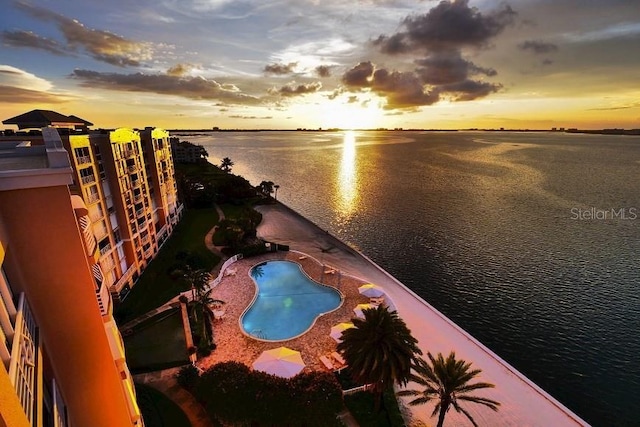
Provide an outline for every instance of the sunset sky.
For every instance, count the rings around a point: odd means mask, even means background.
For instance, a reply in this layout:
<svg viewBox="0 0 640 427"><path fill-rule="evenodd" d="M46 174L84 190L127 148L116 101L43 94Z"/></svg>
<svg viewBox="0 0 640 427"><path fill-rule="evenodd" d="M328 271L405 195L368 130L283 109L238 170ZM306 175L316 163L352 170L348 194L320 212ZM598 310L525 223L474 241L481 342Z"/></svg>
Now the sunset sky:
<svg viewBox="0 0 640 427"><path fill-rule="evenodd" d="M363 128L392 127L415 128L536 128L567 127L590 128L640 128L640 8L637 0L511 0L507 1L303 0L55 0L21 1L2 0L0 31L0 121L39 107L79 116L101 127L142 127L150 125L168 128L315 128L320 127Z"/></svg>

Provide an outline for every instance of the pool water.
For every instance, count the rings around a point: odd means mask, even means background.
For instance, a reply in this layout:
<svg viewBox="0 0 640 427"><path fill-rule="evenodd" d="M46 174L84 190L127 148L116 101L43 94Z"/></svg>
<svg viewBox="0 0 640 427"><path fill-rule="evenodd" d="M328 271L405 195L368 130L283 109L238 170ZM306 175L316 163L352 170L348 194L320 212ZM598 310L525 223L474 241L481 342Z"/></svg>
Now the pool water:
<svg viewBox="0 0 640 427"><path fill-rule="evenodd" d="M248 335L260 340L275 341L282 341L294 338L304 333L312 327L318 317L340 307L342 300L341 294L335 289L316 282L309 278L302 270L299 264L288 261L271 261L254 266L250 271L250 275L256 284L257 292L254 300L241 317L240 322L242 328Z"/></svg>

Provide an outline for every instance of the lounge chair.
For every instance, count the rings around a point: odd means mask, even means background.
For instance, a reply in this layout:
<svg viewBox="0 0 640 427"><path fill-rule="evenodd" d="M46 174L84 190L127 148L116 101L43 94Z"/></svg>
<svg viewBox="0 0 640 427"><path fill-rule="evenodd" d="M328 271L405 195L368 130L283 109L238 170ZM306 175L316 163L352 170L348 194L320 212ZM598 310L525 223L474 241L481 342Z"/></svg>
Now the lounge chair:
<svg viewBox="0 0 640 427"><path fill-rule="evenodd" d="M331 354L333 358L343 366L346 365L346 362L342 356L338 352L334 352Z"/></svg>
<svg viewBox="0 0 640 427"><path fill-rule="evenodd" d="M378 306L384 303L384 299L385 300L383 296L379 296L381 297L371 297L370 300L370 304L377 307Z"/></svg>
<svg viewBox="0 0 640 427"><path fill-rule="evenodd" d="M299 260L303 260L307 259L307 256L301 256L300 255Z"/></svg>
<svg viewBox="0 0 640 427"><path fill-rule="evenodd" d="M334 367L332 363L329 359L329 358L323 355L319 356L319 358L320 360L327 369L331 371L335 368Z"/></svg>

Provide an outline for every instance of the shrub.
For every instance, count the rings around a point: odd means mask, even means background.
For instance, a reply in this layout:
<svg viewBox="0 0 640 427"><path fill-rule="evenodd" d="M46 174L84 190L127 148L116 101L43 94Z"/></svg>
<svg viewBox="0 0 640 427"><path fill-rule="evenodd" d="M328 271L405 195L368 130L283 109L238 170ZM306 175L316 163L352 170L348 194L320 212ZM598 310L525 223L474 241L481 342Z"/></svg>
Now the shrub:
<svg viewBox="0 0 640 427"><path fill-rule="evenodd" d="M188 391L193 392L196 388L198 384L199 379L199 373L196 367L192 365L186 365L181 369L176 376L176 379L179 385Z"/></svg>

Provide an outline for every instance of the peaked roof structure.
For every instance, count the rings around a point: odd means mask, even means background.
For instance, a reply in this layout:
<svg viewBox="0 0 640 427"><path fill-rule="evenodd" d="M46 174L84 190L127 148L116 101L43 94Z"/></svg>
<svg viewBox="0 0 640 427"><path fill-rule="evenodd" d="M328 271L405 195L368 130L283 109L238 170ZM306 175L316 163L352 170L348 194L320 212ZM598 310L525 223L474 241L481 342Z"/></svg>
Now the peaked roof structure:
<svg viewBox="0 0 640 427"><path fill-rule="evenodd" d="M36 109L20 115L3 121L2 124L10 124L17 125L19 129L38 128L49 126L65 128L81 128L93 125L92 123L75 116L67 116L54 111Z"/></svg>

